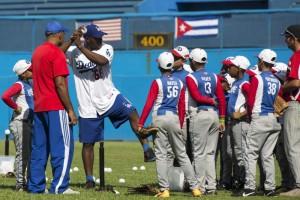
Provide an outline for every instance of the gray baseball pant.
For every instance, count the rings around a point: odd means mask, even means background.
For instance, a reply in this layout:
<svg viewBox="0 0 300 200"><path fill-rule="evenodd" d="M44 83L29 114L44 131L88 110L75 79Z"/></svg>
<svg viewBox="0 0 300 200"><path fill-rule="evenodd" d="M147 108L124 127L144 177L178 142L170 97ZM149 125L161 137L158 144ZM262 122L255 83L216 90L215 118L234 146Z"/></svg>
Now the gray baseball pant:
<svg viewBox="0 0 300 200"><path fill-rule="evenodd" d="M216 151L219 135L219 118L217 112L213 110L207 110L209 111L202 110L197 111L191 111L190 124L190 131L192 144L192 148L194 160L193 163L197 179L200 184L201 191L205 191L205 183L207 183L206 189L211 190L216 190L216 176L215 157Z"/></svg>
<svg viewBox="0 0 300 200"><path fill-rule="evenodd" d="M264 171L265 176L264 187L265 190L274 190L276 185L275 184L275 169L273 153L279 134L281 127L273 113L264 116L260 116L256 114L252 114L252 119L250 125L249 130L246 137L245 162L246 172L246 180L244 188L247 189L255 190L256 186L256 166L259 155L261 156L261 160Z"/></svg>
<svg viewBox="0 0 300 200"><path fill-rule="evenodd" d="M275 155L278 162L281 173L281 186L285 188L291 188L295 185L294 178L290 169L289 165L284 148L284 140L283 129L281 129L277 143L275 149Z"/></svg>
<svg viewBox="0 0 300 200"><path fill-rule="evenodd" d="M244 121L237 120L233 120L231 124L232 126L232 134L233 148L234 158L236 170L235 179L240 183L244 183L245 181L245 148L246 136L250 125L248 122Z"/></svg>
<svg viewBox="0 0 300 200"><path fill-rule="evenodd" d="M290 101L289 104L288 102L289 106L287 109L284 114L284 128L283 126L284 134L284 144L287 160L288 160L291 171L295 180L295 186L299 188L300 188L300 119L300 103L296 101Z"/></svg>
<svg viewBox="0 0 300 200"><path fill-rule="evenodd" d="M27 185L26 184L26 173L25 173L29 163L29 158L31 150L31 140L32 128L32 124L30 121L24 120L12 120L9 125L9 127L14 137L14 140L16 152L15 164L16 182L16 188L18 189L22 188Z"/></svg>
<svg viewBox="0 0 300 200"><path fill-rule="evenodd" d="M169 158L168 154L170 147L175 155L181 168L183 171L186 179L189 184L191 190L192 189L199 188L199 185L195 177L195 174L191 163L186 153L182 132L181 128L180 128L178 115L167 111L165 115L153 116L153 122L154 126L158 127L159 130L154 141L155 145L156 164L158 180L161 190L169 189L168 175L168 171L170 164Z"/></svg>

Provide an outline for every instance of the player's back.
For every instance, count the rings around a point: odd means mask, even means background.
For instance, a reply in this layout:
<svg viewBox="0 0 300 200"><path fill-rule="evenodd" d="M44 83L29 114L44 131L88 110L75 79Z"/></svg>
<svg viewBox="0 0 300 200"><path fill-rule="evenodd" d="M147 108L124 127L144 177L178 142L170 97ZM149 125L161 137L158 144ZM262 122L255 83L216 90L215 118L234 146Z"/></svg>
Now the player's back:
<svg viewBox="0 0 300 200"><path fill-rule="evenodd" d="M170 111L174 113L177 113L178 108L178 104L181 90L183 86L183 83L178 78L174 77L171 75L163 75L162 77L155 80L158 86L158 93L157 98L154 105L153 112L156 112L158 116L159 115L165 114L166 111Z"/></svg>
<svg viewBox="0 0 300 200"><path fill-rule="evenodd" d="M275 99L278 94L278 92L280 88L280 83L278 79L271 73L273 72L261 72L260 74L255 76L258 82L254 105L253 109L253 113L258 113L262 114L273 113L274 111L274 106ZM252 85L255 87L257 86Z"/></svg>

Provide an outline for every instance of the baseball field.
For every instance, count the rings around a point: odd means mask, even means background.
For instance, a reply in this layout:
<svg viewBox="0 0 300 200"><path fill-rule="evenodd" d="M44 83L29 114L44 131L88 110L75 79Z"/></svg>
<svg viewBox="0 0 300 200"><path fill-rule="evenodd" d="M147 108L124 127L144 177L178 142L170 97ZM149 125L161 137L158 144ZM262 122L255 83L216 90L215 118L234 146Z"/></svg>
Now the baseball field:
<svg viewBox="0 0 300 200"><path fill-rule="evenodd" d="M143 160L142 150L140 146L137 142L105 142L105 167L113 169L111 173L106 173L106 184L114 186L114 189L118 191L121 194L115 194L111 192L100 192L93 190L85 190L84 187L85 177L81 157L81 144L76 143L75 147L75 151L72 168L78 167L79 171L70 173L72 189L80 191L80 195L57 195L43 194L35 195L24 192L18 192L14 191L15 179L11 178L0 177L0 200L19 199L25 200L30 199L30 200L43 199L68 199L73 200L77 199L88 200L105 199L103 200L112 199L154 199L153 194L140 193L132 192L132 188L140 186L144 184L156 184L156 176L155 163L144 163ZM218 194L214 196L204 196L199 199L227 200L232 199L244 199L244 197L232 197L230 192L218 191ZM190 199L192 198L190 193L171 192L171 199ZM95 158L96 156L94 167L94 175L99 179L98 150L99 145L97 144L95 149L96 151ZM278 186L281 178L277 163L276 164L276 180ZM48 166L47 170L48 184L48 188L52 176L50 166ZM269 197L257 196L255 197L247 197L247 199L253 199L257 200L271 198ZM4 142L0 141L0 154L3 154L4 150ZM273 197L279 200L290 199L300 199L300 198L278 197ZM14 155L13 143L11 141L10 146L10 154ZM139 168L135 172L131 169L135 166ZM125 179L125 183L119 183L119 179ZM140 166L145 166L146 170L140 170Z"/></svg>

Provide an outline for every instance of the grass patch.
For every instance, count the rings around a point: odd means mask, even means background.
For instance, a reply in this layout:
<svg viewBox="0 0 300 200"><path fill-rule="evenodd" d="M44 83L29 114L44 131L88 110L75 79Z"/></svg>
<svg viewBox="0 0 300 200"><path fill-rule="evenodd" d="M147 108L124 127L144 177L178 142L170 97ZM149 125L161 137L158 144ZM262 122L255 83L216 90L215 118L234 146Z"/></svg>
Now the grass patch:
<svg viewBox="0 0 300 200"><path fill-rule="evenodd" d="M0 177L0 200L17 199L29 200L46 199L63 199L74 200L80 199L84 200L115 199L136 199L140 200L147 199L153 199L152 196L144 194L129 194L128 189L131 187L136 187L145 184L151 184L156 183L156 174L155 163L144 163L142 150L138 142L105 142L105 167L109 167L112 168L112 173L106 173L106 184L113 185L115 189L119 191L121 195L116 195L110 192L98 192L94 190L85 190L83 186L85 182L85 177L81 157L81 145L77 141L75 144L75 150L74 159L72 165L73 169L76 165L79 169L79 172L75 172L71 173L71 188L80 191L81 195L57 195L43 194L35 195L24 192L14 192L15 180L16 179ZM204 196L200 199L228 200L231 199L245 199L242 197L232 197L230 192L219 191L217 196ZM95 177L99 178L99 171L98 167L99 162L98 155L99 143L95 147L95 154L94 173ZM185 199L192 198L190 193L171 192L171 199ZM131 167L135 166L139 167L143 165L146 167L146 171L133 171ZM277 184L280 184L280 175L278 165L276 165L276 178ZM259 196L255 197L247 197L247 199L253 199L257 200L264 199L269 199L266 197ZM50 166L48 164L47 173L46 173L49 180L52 178ZM12 141L10 144L10 155L14 155L14 147ZM4 142L0 141L0 153L3 154L4 150ZM123 177L126 181L123 185L117 181ZM277 200L292 199L290 198L278 197ZM51 183L48 180L48 189ZM300 199L300 198L291 198L294 199Z"/></svg>

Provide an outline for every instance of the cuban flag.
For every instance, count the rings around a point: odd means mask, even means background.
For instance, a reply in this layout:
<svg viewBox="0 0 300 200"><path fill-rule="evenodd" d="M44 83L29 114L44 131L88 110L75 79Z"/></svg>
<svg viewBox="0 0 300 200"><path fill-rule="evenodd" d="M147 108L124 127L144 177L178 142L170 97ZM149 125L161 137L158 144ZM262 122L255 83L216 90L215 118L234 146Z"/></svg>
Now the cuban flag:
<svg viewBox="0 0 300 200"><path fill-rule="evenodd" d="M217 17L207 16L205 17L201 16L199 17L176 17L175 20L175 38L188 37L193 37L214 36L218 35L218 32L219 20Z"/></svg>

